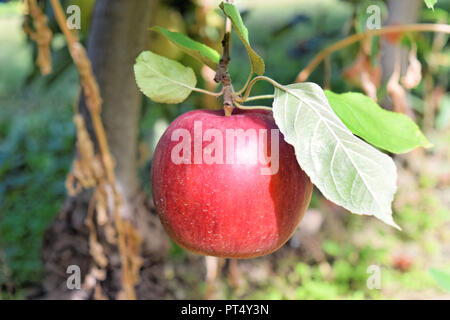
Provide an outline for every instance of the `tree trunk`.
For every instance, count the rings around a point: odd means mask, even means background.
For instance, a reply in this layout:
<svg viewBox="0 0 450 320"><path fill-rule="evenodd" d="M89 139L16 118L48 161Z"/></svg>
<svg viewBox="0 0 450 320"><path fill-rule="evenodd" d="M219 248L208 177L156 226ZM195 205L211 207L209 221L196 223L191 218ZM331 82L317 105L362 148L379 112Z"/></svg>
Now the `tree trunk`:
<svg viewBox="0 0 450 320"><path fill-rule="evenodd" d="M89 38L88 53L103 101L102 119L104 124L110 149L116 161L116 173L119 183L126 187L124 191L128 196L137 192L138 185L136 174L136 162L138 123L142 98L135 83L133 67L137 55L144 49L148 35L147 29L150 23L151 1L134 0L130 1L110 0L98 0L96 5ZM83 99L80 108L85 108Z"/></svg>
<svg viewBox="0 0 450 320"><path fill-rule="evenodd" d="M154 264L155 259L163 257L167 247L167 239L157 218L152 209L152 203L140 189L137 174L137 150L138 126L142 97L135 83L133 66L139 53L147 47L148 29L156 4L156 0L97 0L92 19L88 47L88 53L103 101L102 118L109 146L116 163L115 169L118 189L123 192L127 216L122 217L134 222L143 240L144 267ZM66 292L65 297L92 298L95 291L80 293L69 292L66 287L66 270L69 265L79 265L84 279L93 265L89 250L88 240L89 234L85 221L91 192L84 192L76 197L69 198L60 215L45 235L43 252L46 269L46 291ZM120 284L120 264L116 247L105 245L105 253L108 257L109 263L108 267L107 290L118 291ZM82 96L79 107L93 139L92 128L84 99ZM159 297L162 293L155 292L151 294L144 294L145 297ZM142 283L150 284L143 279ZM107 296L114 297L113 293Z"/></svg>

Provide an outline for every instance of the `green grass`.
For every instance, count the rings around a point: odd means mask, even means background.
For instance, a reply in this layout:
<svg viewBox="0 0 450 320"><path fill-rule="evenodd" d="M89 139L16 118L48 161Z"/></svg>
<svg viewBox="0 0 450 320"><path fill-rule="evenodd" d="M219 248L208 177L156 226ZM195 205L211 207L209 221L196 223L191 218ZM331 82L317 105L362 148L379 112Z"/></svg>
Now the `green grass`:
<svg viewBox="0 0 450 320"><path fill-rule="evenodd" d="M0 4L0 42L2 45L0 52L0 62L1 66L0 79L0 97L3 97L14 92L19 88L32 64L32 61L30 53L30 48L24 45L26 37L24 33L19 31L21 27L21 20L18 16L18 10L16 5L12 3L8 4Z"/></svg>
<svg viewBox="0 0 450 320"><path fill-rule="evenodd" d="M31 57L31 47L27 45L21 26L21 18L18 14L16 4L0 4L0 40L2 47L0 54L0 126L0 248L3 252L5 265L0 262L0 287L7 282L14 284L15 298L23 297L22 288L40 279L42 270L41 250L43 233L59 211L65 196L64 180L69 170L74 149L74 127L72 123L72 109L74 98L78 90L78 79L74 68L70 68L53 85L48 85L47 79L41 78L26 86L24 82L33 65ZM4 291L2 296L12 298Z"/></svg>

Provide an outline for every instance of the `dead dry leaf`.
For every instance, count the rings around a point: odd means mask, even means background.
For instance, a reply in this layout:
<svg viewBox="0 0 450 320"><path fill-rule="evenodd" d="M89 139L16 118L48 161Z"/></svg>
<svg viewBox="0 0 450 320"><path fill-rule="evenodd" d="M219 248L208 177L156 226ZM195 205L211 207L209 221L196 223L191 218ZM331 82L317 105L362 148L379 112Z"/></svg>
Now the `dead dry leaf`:
<svg viewBox="0 0 450 320"><path fill-rule="evenodd" d="M373 67L369 52L368 45L362 45L360 50L353 64L342 72L342 77L354 85L358 86L362 88L366 95L376 102L377 98L376 94L381 82L381 69L379 64Z"/></svg>
<svg viewBox="0 0 450 320"><path fill-rule="evenodd" d="M421 82L422 76L422 66L420 62L417 58L417 48L415 44L414 44L409 54L409 64L406 72L404 76L402 77L401 82L406 89L410 90L414 88Z"/></svg>

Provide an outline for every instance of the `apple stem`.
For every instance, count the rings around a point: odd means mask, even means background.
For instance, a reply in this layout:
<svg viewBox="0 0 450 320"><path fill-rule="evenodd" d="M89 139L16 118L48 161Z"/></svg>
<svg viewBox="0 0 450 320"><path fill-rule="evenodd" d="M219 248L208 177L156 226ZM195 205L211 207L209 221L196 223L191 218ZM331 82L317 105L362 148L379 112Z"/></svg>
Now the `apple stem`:
<svg viewBox="0 0 450 320"><path fill-rule="evenodd" d="M222 56L219 62L217 71L215 76L214 81L218 83L221 82L223 87L224 102L223 102L225 114L226 116L230 116L234 108L234 90L231 82L231 78L228 71L228 66L231 59L230 56L230 44L231 26L231 21L227 16L225 24L225 32L223 40L222 39L223 52ZM232 3L232 0L227 0L227 3Z"/></svg>

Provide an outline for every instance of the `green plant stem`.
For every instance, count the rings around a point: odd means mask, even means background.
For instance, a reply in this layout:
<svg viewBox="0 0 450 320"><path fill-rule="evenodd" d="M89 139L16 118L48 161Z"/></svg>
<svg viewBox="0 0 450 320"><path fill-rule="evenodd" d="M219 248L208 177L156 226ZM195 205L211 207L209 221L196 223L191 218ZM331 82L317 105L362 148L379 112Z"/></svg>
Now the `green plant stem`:
<svg viewBox="0 0 450 320"><path fill-rule="evenodd" d="M253 66L251 63L251 69L248 77L244 85L240 90L236 92L237 95L241 95L246 89L252 78L254 72L253 70Z"/></svg>
<svg viewBox="0 0 450 320"><path fill-rule="evenodd" d="M249 95L254 84L259 81L263 80L268 82L272 84L273 86L278 88L281 90L286 91L286 89L280 84L274 80L268 77L264 76L256 76L256 77L252 79L247 88L242 98L241 97L241 101L248 101Z"/></svg>
<svg viewBox="0 0 450 320"><path fill-rule="evenodd" d="M244 106L239 103L235 101L234 100L234 105L238 108L244 110L265 110L272 111L272 108L265 106Z"/></svg>
<svg viewBox="0 0 450 320"><path fill-rule="evenodd" d="M244 99L240 97L236 97L236 101L240 102L244 102L257 100L268 99L273 99L274 97L273 93L272 95L263 95L248 97L247 99L243 100Z"/></svg>
<svg viewBox="0 0 450 320"><path fill-rule="evenodd" d="M274 98L274 95L269 95L249 97L252 88L255 83L262 80L266 81L270 83L275 87L279 88L281 90L286 91L286 89L280 84L274 80L268 77L264 76L257 76L251 80L245 92L243 97L238 99L240 101L247 101L266 98ZM238 102L234 101L234 103L238 108L246 110L253 110L257 109L266 110L272 111L272 108L264 106L243 106Z"/></svg>
<svg viewBox="0 0 450 320"><path fill-rule="evenodd" d="M205 94L216 97L220 97L223 93L224 90L223 89L219 92L213 92L199 88L192 88L192 91L194 91Z"/></svg>

